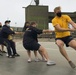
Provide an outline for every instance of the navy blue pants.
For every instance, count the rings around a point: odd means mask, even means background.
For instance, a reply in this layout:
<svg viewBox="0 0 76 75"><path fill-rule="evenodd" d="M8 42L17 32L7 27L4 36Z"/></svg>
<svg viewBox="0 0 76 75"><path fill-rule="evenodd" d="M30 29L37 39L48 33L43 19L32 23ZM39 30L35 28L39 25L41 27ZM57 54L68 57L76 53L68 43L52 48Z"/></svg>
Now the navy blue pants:
<svg viewBox="0 0 76 75"><path fill-rule="evenodd" d="M16 51L16 49L15 42L13 40L9 40L10 46L12 50L14 56L17 52Z"/></svg>
<svg viewBox="0 0 76 75"><path fill-rule="evenodd" d="M12 52L13 52L13 55L16 54L15 43L12 41L4 38L0 38L0 44L5 45L7 49L7 51L9 56L12 55ZM12 48L12 51L11 50Z"/></svg>

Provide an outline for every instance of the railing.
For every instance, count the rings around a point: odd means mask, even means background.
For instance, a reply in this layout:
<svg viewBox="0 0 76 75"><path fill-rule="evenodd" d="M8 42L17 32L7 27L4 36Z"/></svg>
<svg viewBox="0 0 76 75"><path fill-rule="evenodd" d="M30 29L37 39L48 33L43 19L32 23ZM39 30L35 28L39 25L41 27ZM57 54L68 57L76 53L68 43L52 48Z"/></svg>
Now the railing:
<svg viewBox="0 0 76 75"><path fill-rule="evenodd" d="M54 34L44 33L39 35L38 34L38 38L55 38L55 35ZM23 38L23 32L22 34L18 34L14 35L14 38Z"/></svg>

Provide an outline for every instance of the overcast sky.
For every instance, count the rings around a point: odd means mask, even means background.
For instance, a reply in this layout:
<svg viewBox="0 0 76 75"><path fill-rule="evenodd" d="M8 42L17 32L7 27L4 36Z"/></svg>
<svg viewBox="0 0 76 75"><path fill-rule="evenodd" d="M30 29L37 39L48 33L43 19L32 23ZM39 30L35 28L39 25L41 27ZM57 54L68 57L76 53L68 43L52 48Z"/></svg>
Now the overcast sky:
<svg viewBox="0 0 76 75"><path fill-rule="evenodd" d="M23 8L21 7L28 7L26 6L30 5L30 3L33 4L35 3L33 1L32 3L30 2L34 0L0 0L0 23L1 21L3 25L4 23L4 21L8 19L9 19L13 22L11 22L11 26L23 27L25 20L25 12ZM76 0L40 0L40 5L48 5L49 6L49 10L47 11L53 11L53 9L57 6L61 6L63 12L72 12L76 11Z"/></svg>

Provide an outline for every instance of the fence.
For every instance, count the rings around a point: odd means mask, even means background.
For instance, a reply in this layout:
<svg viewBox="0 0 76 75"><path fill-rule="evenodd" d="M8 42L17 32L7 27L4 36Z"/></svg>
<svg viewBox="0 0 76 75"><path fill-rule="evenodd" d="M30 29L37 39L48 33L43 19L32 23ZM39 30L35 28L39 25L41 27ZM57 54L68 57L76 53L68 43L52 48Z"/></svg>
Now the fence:
<svg viewBox="0 0 76 75"><path fill-rule="evenodd" d="M48 34L50 33L45 33L38 35L38 38L55 38L55 33L54 32L52 33ZM20 27L11 27L15 30L13 31L22 32L22 29L24 28ZM22 38L23 36L23 34L19 34L14 36L16 38ZM75 32L71 32L72 35L75 39L76 37L76 30Z"/></svg>

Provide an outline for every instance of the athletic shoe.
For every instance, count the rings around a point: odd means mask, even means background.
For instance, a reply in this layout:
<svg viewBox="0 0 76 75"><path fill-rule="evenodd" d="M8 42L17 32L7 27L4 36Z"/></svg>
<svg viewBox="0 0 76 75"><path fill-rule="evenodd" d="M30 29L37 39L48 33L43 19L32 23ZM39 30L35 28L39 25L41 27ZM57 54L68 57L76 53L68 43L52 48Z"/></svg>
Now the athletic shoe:
<svg viewBox="0 0 76 75"><path fill-rule="evenodd" d="M9 55L8 58L16 58L12 55Z"/></svg>
<svg viewBox="0 0 76 75"><path fill-rule="evenodd" d="M12 55L8 55L8 53L5 55L9 58L14 58L16 57Z"/></svg>
<svg viewBox="0 0 76 75"><path fill-rule="evenodd" d="M69 61L70 66L73 68L75 68L76 67L74 63L71 61Z"/></svg>
<svg viewBox="0 0 76 75"><path fill-rule="evenodd" d="M47 61L47 66L50 66L55 65L57 64L53 61Z"/></svg>
<svg viewBox="0 0 76 75"><path fill-rule="evenodd" d="M17 53L12 56L20 57L18 56L21 56Z"/></svg>
<svg viewBox="0 0 76 75"><path fill-rule="evenodd" d="M39 58L35 58L35 62L39 62L41 60Z"/></svg>
<svg viewBox="0 0 76 75"><path fill-rule="evenodd" d="M28 59L28 63L31 63L31 59Z"/></svg>
<svg viewBox="0 0 76 75"><path fill-rule="evenodd" d="M9 56L7 52L6 54L7 58Z"/></svg>

